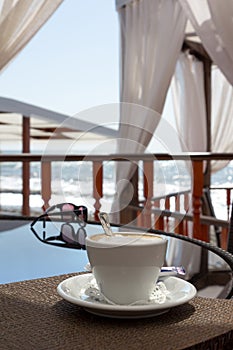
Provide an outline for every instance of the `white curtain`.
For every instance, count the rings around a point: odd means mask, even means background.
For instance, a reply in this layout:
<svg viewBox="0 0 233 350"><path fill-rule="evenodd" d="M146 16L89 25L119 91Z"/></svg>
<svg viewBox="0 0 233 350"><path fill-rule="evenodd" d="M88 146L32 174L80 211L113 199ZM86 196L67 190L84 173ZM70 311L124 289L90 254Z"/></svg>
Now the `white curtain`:
<svg viewBox="0 0 233 350"><path fill-rule="evenodd" d="M233 84L233 47L232 43L233 29L233 1L231 0L179 0L179 1L196 32L200 38L204 47L213 61L221 70L230 83Z"/></svg>
<svg viewBox="0 0 233 350"><path fill-rule="evenodd" d="M206 130L206 120L203 73L203 64L193 56L187 53L181 53L177 63L175 72L171 86L175 116L176 116L177 128L180 138L183 142L182 148L191 152L205 152L207 143ZM232 137L233 131L233 87L217 67L213 65L211 77L212 82L211 97L211 152L233 152L233 141ZM211 171L216 172L228 164L228 161L211 161Z"/></svg>
<svg viewBox="0 0 233 350"><path fill-rule="evenodd" d="M226 79L225 77L217 67L212 67L212 108L211 135L211 139L212 147L211 145L212 152L233 152L233 137L232 139L233 131L233 88ZM228 161L213 161L211 165L212 173L219 170L228 164Z"/></svg>
<svg viewBox="0 0 233 350"><path fill-rule="evenodd" d="M18 54L35 34L54 12L63 0L0 0L0 71Z"/></svg>
<svg viewBox="0 0 233 350"><path fill-rule="evenodd" d="M140 0L138 1L132 1L119 9L118 8L121 33L121 103L121 108L118 151L120 153L137 153L144 152L159 122L167 92L184 37L184 31L186 23L186 18L179 4L176 0ZM127 181L132 174L134 166L132 164L120 163L117 167L116 179L117 183L121 181L122 185L118 190L119 195L125 187L124 179Z"/></svg>
<svg viewBox="0 0 233 350"><path fill-rule="evenodd" d="M171 88L172 92L174 109L179 136L182 141L182 149L191 152L205 152L207 145L207 132L206 123L205 100L204 85L203 64L187 52L185 53L181 53L177 63L175 73L172 81Z"/></svg>
<svg viewBox="0 0 233 350"><path fill-rule="evenodd" d="M179 0L182 7L200 39L204 47L213 61L218 67L212 68L212 88L211 92L212 96L211 103L211 152L232 152L233 148L233 143L230 138L233 132L233 92L232 88L233 80L233 47L232 43L233 29L233 0L199 0L195 1L189 0ZM228 162L213 161L211 164L211 171L214 172L226 166Z"/></svg>
<svg viewBox="0 0 233 350"><path fill-rule="evenodd" d="M141 0L134 1L119 10L119 14L121 33L121 102L137 104L150 108L161 114L166 96L167 91L183 41L186 19L179 4L176 0ZM128 123L133 118L127 114L123 114L120 121ZM124 129L123 127L120 132L123 133Z"/></svg>

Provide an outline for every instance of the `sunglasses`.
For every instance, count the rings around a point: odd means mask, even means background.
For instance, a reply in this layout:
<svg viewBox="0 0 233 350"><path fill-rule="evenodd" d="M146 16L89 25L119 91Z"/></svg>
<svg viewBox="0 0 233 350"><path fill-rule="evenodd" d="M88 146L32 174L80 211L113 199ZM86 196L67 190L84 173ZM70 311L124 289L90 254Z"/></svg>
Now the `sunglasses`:
<svg viewBox="0 0 233 350"><path fill-rule="evenodd" d="M33 232L37 239L44 243L61 247L80 249L85 249L85 242L86 234L85 227L87 222L88 214L88 209L84 206L77 206L71 203L62 203L50 207L41 215L34 220L31 224L31 231ZM54 234L54 230L59 232L59 234Z"/></svg>

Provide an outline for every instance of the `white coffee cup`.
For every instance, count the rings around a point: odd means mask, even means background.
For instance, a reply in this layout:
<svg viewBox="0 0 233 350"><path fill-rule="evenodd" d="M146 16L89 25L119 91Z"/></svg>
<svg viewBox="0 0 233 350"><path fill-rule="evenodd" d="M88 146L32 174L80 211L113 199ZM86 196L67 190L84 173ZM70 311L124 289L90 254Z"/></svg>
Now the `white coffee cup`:
<svg viewBox="0 0 233 350"><path fill-rule="evenodd" d="M163 266L165 259L167 244L167 240L158 235L136 232L119 232L110 237L105 234L97 234L86 238L87 253L93 273L101 293L109 300L117 304L131 304L140 301L148 301L159 275L161 267Z"/></svg>

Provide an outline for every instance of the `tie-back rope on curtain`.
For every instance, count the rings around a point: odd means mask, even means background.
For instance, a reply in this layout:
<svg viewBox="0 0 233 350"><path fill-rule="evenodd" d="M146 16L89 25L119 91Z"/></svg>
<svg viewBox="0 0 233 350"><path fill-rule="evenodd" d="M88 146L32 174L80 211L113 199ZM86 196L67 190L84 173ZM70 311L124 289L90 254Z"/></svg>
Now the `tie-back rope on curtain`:
<svg viewBox="0 0 233 350"><path fill-rule="evenodd" d="M0 5L0 71L8 65L13 58L20 52L41 27L49 18L63 1L64 0L1 0Z"/></svg>

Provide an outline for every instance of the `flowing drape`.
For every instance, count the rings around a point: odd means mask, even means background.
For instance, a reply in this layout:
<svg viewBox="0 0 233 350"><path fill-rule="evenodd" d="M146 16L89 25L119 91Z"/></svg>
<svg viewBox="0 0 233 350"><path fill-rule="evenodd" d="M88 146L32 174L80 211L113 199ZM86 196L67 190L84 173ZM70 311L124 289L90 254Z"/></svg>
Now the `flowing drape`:
<svg viewBox="0 0 233 350"><path fill-rule="evenodd" d="M151 139L160 119L167 91L183 41L186 18L178 2L174 0L140 0L138 1L132 1L119 9L119 15L121 34L121 104L118 150L119 153L129 153L144 152ZM134 169L134 165L125 163L120 163L117 167L116 178L117 184L120 180L122 185L118 190L118 195L122 192Z"/></svg>
<svg viewBox="0 0 233 350"><path fill-rule="evenodd" d="M152 109L161 115L167 91L183 41L186 19L179 4L174 0L141 0L139 1L133 1L128 5L119 10L119 14L121 33L121 102L136 104ZM120 130L120 135L124 137L130 135L133 139L135 134L130 132L130 128L124 128L124 125L133 124L134 118L127 109L127 114L122 112L120 121L123 125ZM152 126L153 130L157 125L158 121ZM121 142L119 148L125 149ZM141 123L143 132L144 119Z"/></svg>
<svg viewBox="0 0 233 350"><path fill-rule="evenodd" d="M54 12L63 0L1 0L0 3L0 71L18 54Z"/></svg>
<svg viewBox="0 0 233 350"><path fill-rule="evenodd" d="M181 146L183 150L187 150L190 152L205 152L207 149L207 134L205 104L204 81L203 68L203 64L193 56L186 52L187 53L181 53L177 64L171 87L173 100L174 109L179 137L183 141Z"/></svg>
<svg viewBox="0 0 233 350"><path fill-rule="evenodd" d="M227 0L222 1L218 0L200 0L196 1L190 0L179 0L180 3L193 26L198 36L199 36L204 47L213 61L221 70L230 83L233 84L233 47L232 43L233 29L233 0Z"/></svg>
<svg viewBox="0 0 233 350"><path fill-rule="evenodd" d="M233 27L233 2L230 0L224 0L224 2L217 0L201 0L197 1L185 0L179 0L182 7L205 48L212 60L218 67L218 69L213 65L212 71L211 106L211 152L232 152L233 146L231 139L233 131L232 115L233 111L233 92L232 88L233 80L233 47L232 43ZM228 162L213 161L211 164L211 171L214 172L226 166Z"/></svg>
<svg viewBox="0 0 233 350"><path fill-rule="evenodd" d="M203 74L203 64L191 55L187 53L181 53L177 63L175 72L171 86L175 116L176 116L177 128L180 139L183 140L182 149L191 152L205 152L207 144L205 102ZM232 133L233 135L233 87L229 83L225 77L217 67L213 65L211 77L212 82L211 97L211 152L232 152L233 148ZM221 169L229 163L228 161L211 161L211 173L215 172Z"/></svg>
<svg viewBox="0 0 233 350"><path fill-rule="evenodd" d="M220 152L225 153L233 151L233 137L232 139L233 131L233 88L231 84L227 81L225 77L217 67L213 67L212 72L212 105L211 138L211 148L212 152ZM228 161L212 161L211 166L212 172L218 171L229 163Z"/></svg>

